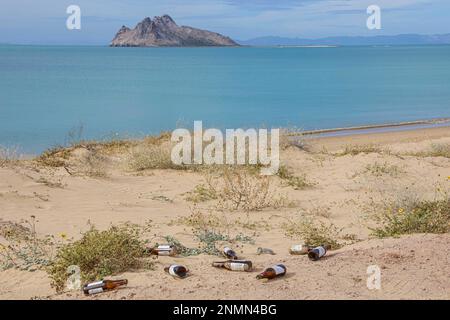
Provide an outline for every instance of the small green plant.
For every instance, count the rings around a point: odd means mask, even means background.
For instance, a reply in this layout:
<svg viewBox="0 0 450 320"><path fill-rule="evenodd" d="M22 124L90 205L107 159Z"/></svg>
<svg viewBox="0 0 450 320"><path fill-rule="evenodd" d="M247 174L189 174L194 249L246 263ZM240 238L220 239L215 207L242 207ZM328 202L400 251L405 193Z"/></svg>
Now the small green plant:
<svg viewBox="0 0 450 320"><path fill-rule="evenodd" d="M396 177L400 175L403 171L396 165L390 165L386 162L382 163L375 162L374 164L370 164L365 167L365 172L372 174L374 176L379 177L384 175L388 175L392 177Z"/></svg>
<svg viewBox="0 0 450 320"><path fill-rule="evenodd" d="M198 248L189 248L185 246L178 240L175 237L171 236L165 236L164 238L167 243L167 244L175 246L177 249L177 253L181 255L182 256L194 256L198 255L202 253L202 250Z"/></svg>
<svg viewBox="0 0 450 320"><path fill-rule="evenodd" d="M195 186L194 190L188 193L185 199L188 201L195 203L198 203L217 199L217 195L215 192L215 190L203 184L202 184Z"/></svg>
<svg viewBox="0 0 450 320"><path fill-rule="evenodd" d="M24 220L19 223L8 221L0 221L0 270L4 270L12 268L23 270L32 270L39 269L49 264L52 257L56 242L52 236L39 237L36 231L36 220L33 215L30 220Z"/></svg>
<svg viewBox="0 0 450 320"><path fill-rule="evenodd" d="M197 241L199 241L199 248L189 248L185 246L179 241L175 238L171 236L165 236L164 238L168 244L173 245L177 248L178 253L183 256L195 256L201 254L213 255L220 256L221 252L217 247L217 242L227 242L234 243L238 242L243 243L249 243L254 244L254 239L249 236L240 233L233 237L223 234L216 230L212 230L194 229L194 236Z"/></svg>
<svg viewBox="0 0 450 320"><path fill-rule="evenodd" d="M338 240L340 236L342 230L338 228L332 223L326 223L308 218L303 218L301 221L297 222L290 221L290 222L283 224L286 235L292 238L298 238L303 240L307 245L312 246L318 246L324 244L330 245L332 249L339 249L342 245Z"/></svg>
<svg viewBox="0 0 450 320"><path fill-rule="evenodd" d="M59 248L55 258L48 267L47 270L52 281L52 285L58 291L63 290L69 275L67 270L71 266L78 266L80 269L81 280L87 282L102 279L107 276L116 274L122 272L149 267L143 259L145 252L145 242L141 239L142 235L146 229L133 224L125 224L117 226L111 226L108 230L100 231L93 226L87 232L83 233L81 239L70 243L65 244Z"/></svg>
<svg viewBox="0 0 450 320"><path fill-rule="evenodd" d="M285 166L280 166L280 167L277 174L286 184L296 190L300 190L308 188L314 185L313 184L307 180L305 175L300 176L296 176Z"/></svg>
<svg viewBox="0 0 450 320"><path fill-rule="evenodd" d="M315 217L321 217L329 219L331 216L332 215L331 210L329 206L325 206L317 205L319 206L315 206L308 210L307 211L308 214Z"/></svg>
<svg viewBox="0 0 450 320"><path fill-rule="evenodd" d="M195 230L194 234L198 241L203 245L202 252L211 255L220 255L221 251L217 249L216 244L218 242L229 242L233 243L237 242L254 244L254 240L250 237L244 235L240 233L234 237L229 236L213 230Z"/></svg>
<svg viewBox="0 0 450 320"><path fill-rule="evenodd" d="M343 151L335 155L341 156L350 155L357 155L363 153L367 154L370 153L378 153L389 152L389 150L383 149L376 145L372 144L366 144L362 145L347 145Z"/></svg>
<svg viewBox="0 0 450 320"><path fill-rule="evenodd" d="M189 216L180 217L172 222L172 224L182 224L193 228L194 229L206 230L213 229L228 229L229 224L224 215L222 215L211 213L205 213L201 211L194 209Z"/></svg>
<svg viewBox="0 0 450 320"><path fill-rule="evenodd" d="M260 229L268 231L272 228L267 221L263 220L254 221L250 220L250 216L248 214L244 216L240 215L235 219L221 212L215 212L205 213L198 210L193 210L189 216L180 217L170 222L170 225L185 225L197 230L221 230L227 232L231 229L239 228L255 231Z"/></svg>
<svg viewBox="0 0 450 320"><path fill-rule="evenodd" d="M377 227L371 229L374 236L382 238L399 236L403 234L422 233L445 233L450 232L450 197L445 199L430 201L409 201L399 205L395 204L387 208L380 213L374 216L375 221L379 224Z"/></svg>

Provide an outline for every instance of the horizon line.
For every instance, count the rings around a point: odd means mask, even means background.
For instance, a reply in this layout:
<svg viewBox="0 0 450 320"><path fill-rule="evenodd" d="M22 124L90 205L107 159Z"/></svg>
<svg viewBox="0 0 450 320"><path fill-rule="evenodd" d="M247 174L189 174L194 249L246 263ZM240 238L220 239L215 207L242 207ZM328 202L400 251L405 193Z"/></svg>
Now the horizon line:
<svg viewBox="0 0 450 320"><path fill-rule="evenodd" d="M342 38L350 39L353 38L359 38L370 39L384 37L417 36L431 37L434 36L450 36L450 32L445 33L434 33L430 34L418 33L404 33L388 35L351 35L331 36L327 36L315 38L311 38L298 36L291 37L285 36L268 35L249 38L244 40L242 39L232 39L240 44L249 41L270 38L274 38L295 40L314 41L331 39ZM105 46L109 46L109 43L81 43L77 44L63 43L50 43L28 42L0 42L0 45L11 45L34 46ZM372 46L377 44L343 44L337 45L330 42L329 46ZM283 45L284 46L304 46L302 45L295 45L276 44L272 45L244 45L242 46L263 47L267 47ZM445 45L450 44L450 43L434 44L388 44L394 46L417 45ZM327 45L326 43L321 45Z"/></svg>

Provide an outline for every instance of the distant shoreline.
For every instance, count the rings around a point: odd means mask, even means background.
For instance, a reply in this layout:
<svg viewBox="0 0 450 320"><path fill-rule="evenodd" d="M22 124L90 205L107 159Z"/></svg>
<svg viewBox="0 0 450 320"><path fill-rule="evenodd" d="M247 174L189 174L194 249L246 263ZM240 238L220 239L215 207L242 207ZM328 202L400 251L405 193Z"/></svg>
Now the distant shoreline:
<svg viewBox="0 0 450 320"><path fill-rule="evenodd" d="M289 134L293 136L300 135L305 135L313 138L324 137L347 136L361 134L365 134L387 132L407 131L411 130L450 126L450 118L436 118L438 119L422 120L403 122L368 125L323 129L309 130L298 133Z"/></svg>

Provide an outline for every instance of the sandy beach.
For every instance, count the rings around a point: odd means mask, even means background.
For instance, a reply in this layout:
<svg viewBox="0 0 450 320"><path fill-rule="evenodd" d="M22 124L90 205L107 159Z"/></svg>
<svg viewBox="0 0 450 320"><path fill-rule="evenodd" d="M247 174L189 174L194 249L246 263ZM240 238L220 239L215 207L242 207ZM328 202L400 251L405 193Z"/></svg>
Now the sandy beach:
<svg viewBox="0 0 450 320"><path fill-rule="evenodd" d="M60 166L33 160L23 160L6 163L0 167L0 222L18 222L35 217L37 235L53 235L62 242L77 240L91 223L101 230L122 222L141 224L151 220L150 243L164 243L164 237L170 235L189 248L201 245L186 220L195 212L226 219L228 226L223 232L234 236L240 234L252 239L245 242L217 243L217 246L232 245L240 256L253 261L255 271L248 273L211 268L211 263L224 258L204 254L153 259L153 270L137 270L115 275L111 278L127 278L130 284L123 289L86 298L79 290L56 293L45 270L37 267L30 270L10 268L1 272L0 299L310 299L450 299L450 234L412 234L380 239L374 237L370 230L377 224L370 217L385 204L408 198L432 200L450 192L450 158L441 150L450 150L450 126L404 131L304 139L301 148L292 144L281 151L281 163L294 176L303 178L304 186L291 185L288 180L276 175L270 178L271 194L282 201L282 205L270 205L260 210L228 210L218 207L218 199L192 201L193 190L199 185L204 185L209 175L197 170L151 169L137 170L129 167L129 158L140 146L105 147L95 159L89 162L89 171L82 168L95 148L81 144L72 148ZM306 256L289 255L288 248L302 241L299 235L289 233L289 224L306 218L334 225L339 231L340 248L329 252L323 259L312 263ZM288 271L286 276L269 282L260 282L255 279L256 274L274 263L284 263ZM182 280L172 278L163 271L163 266L171 263L185 264L191 271L191 276ZM381 290L369 290L366 285L368 265L378 265L382 271ZM276 255L256 255L258 247L271 248Z"/></svg>

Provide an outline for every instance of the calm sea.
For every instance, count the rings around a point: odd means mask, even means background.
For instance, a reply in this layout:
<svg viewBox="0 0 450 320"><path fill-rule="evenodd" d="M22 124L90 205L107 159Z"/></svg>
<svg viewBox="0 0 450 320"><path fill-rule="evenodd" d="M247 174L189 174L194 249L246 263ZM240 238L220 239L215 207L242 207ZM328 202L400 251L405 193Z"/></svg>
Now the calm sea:
<svg viewBox="0 0 450 320"><path fill-rule="evenodd" d="M155 133L180 127L192 127L193 120L203 120L205 126L222 128L277 127L294 126L306 129L328 128L416 120L450 116L450 46L392 47L290 48L144 48L0 46L0 145L20 146L24 152L35 153L49 147L66 143L71 139L84 138L108 139L112 136L131 137Z"/></svg>

